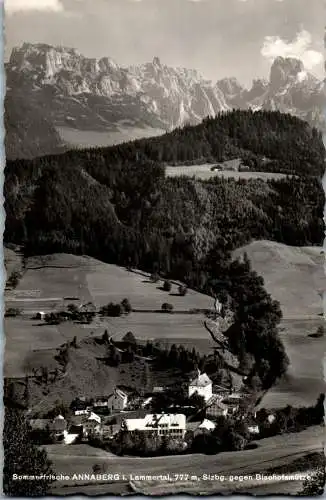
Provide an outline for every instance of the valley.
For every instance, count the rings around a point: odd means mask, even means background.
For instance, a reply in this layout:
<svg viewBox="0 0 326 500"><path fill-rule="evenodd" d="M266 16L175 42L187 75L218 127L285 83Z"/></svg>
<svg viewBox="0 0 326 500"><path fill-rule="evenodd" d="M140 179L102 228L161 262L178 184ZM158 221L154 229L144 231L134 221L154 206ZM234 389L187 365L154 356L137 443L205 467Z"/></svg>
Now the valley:
<svg viewBox="0 0 326 500"><path fill-rule="evenodd" d="M3 401L4 495L17 498L82 495L157 496L180 495L320 495L325 485L325 341L326 337L325 194L326 121L324 68L321 38L323 31L321 1L219 0L220 6L206 0L98 0L95 10L92 0L5 0L6 27L4 120L6 161L3 194L6 219L4 231L4 318Z"/></svg>
<svg viewBox="0 0 326 500"><path fill-rule="evenodd" d="M142 341L159 339L163 345L181 344L190 349L194 347L203 354L212 352L213 343L204 327L205 311L214 309L213 298L189 289L187 295L181 298L177 293L178 282L174 283L170 292L163 291L162 282L152 283L149 278L149 274L104 263L92 258L61 254L28 258L23 276L14 292L6 292L6 308L21 308L21 314L14 318L5 318L6 348L4 371L6 377L24 377L25 373L45 365L52 369L56 367L54 357L58 347L76 336L83 347L77 351L71 374L71 381L65 389L57 387L51 400L61 394L69 400L70 384L79 386L80 391L92 392L93 382L105 379L94 356L103 356L101 349L95 354L91 339L100 336L107 329L115 340L119 341L128 331L132 331L136 338ZM315 339L308 336L323 324L321 299L316 290L316 279L322 286L323 278L322 257L318 248L293 248L267 241L253 243L234 252L238 256L247 251L253 266L264 278L267 290L280 301L284 317L280 326L280 335L290 360L288 374L269 391L261 403L262 407L282 407L289 403L298 406L312 404L325 388L323 377L324 338ZM70 298L76 298L78 304L91 301L97 308L111 302L118 302L128 297L134 311L128 315L115 318L96 318L89 326L63 322L59 325L49 325L31 318L39 311L48 312L66 307ZM118 375L109 368L103 369L108 371L110 382L102 384L101 392L109 391L115 379L123 380L123 375ZM167 301L173 305L173 314L159 313L162 303ZM83 372L87 358L89 375L86 382ZM283 281L284 290L278 284L285 276L286 269L292 274ZM297 298L297 289L305 290L305 296Z"/></svg>

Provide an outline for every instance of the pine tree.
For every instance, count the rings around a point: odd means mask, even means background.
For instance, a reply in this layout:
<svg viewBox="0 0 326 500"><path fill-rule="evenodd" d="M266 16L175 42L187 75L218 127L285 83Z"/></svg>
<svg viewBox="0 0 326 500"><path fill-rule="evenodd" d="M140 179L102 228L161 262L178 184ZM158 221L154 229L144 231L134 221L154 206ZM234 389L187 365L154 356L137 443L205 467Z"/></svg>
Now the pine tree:
<svg viewBox="0 0 326 500"><path fill-rule="evenodd" d="M14 475L48 476L52 474L51 463L48 459L46 452L37 448L30 440L30 428L25 419L22 411L11 407L6 409L4 421L3 438L4 459L3 478L3 490L5 495L17 497L36 496L45 496L49 491L49 487L52 481L48 478L31 480L15 480Z"/></svg>
<svg viewBox="0 0 326 500"><path fill-rule="evenodd" d="M149 393L150 388L151 374L150 369L148 363L145 362L143 366L143 368L141 380L141 391L142 395L145 395L148 391Z"/></svg>
<svg viewBox="0 0 326 500"><path fill-rule="evenodd" d="M26 375L25 380L24 398L24 402L27 408L29 407L30 398L29 383L29 379L28 375Z"/></svg>

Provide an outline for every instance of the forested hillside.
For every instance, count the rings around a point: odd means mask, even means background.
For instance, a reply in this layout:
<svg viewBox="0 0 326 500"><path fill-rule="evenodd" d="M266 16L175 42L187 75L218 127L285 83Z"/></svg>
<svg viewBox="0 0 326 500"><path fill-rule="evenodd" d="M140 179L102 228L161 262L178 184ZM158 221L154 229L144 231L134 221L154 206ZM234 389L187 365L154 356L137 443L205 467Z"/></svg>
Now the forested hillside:
<svg viewBox="0 0 326 500"><path fill-rule="evenodd" d="M97 178L108 176L107 169L129 163L152 161L167 164L187 164L211 162L219 162L240 157L253 170L286 173L300 175L322 175L324 170L324 158L325 152L321 132L311 127L305 122L291 115L268 111L236 111L220 113L216 118L207 118L198 126L186 126L157 137L143 139L107 148L95 148L82 151L70 151L62 155L33 160L35 166L46 165L59 166L76 164L89 170ZM23 160L17 163L25 168L27 162Z"/></svg>
<svg viewBox="0 0 326 500"><path fill-rule="evenodd" d="M32 158L39 155L41 151L48 154L51 152L63 153L66 149L56 129L51 122L42 111L32 106L28 100L17 93L11 92L10 96L7 94L5 100L5 110L4 117L6 134L5 137L5 146L6 156L11 159L22 158Z"/></svg>
<svg viewBox="0 0 326 500"><path fill-rule="evenodd" d="M278 113L235 112L212 119L207 119L199 127L187 127L159 138L139 141L111 148L69 152L61 155L7 163L5 180L6 214L5 242L23 244L27 255L58 252L87 254L107 262L136 267L185 281L189 286L209 293L230 295L235 313L236 328L230 332L233 351L251 365L254 358L256 370L264 388L269 387L286 368L286 357L276 329L281 316L280 308L265 292L262 279L251 271L249 263L231 263L230 251L255 239L269 239L292 245L320 245L324 237L323 211L324 195L319 177L324 169L324 150L320 134L298 119ZM203 181L185 177L167 178L161 160L169 161L167 155L173 152L173 160L184 159L180 151L196 156L212 153L215 144L214 159L227 159L245 150L255 157L268 154L279 170L298 174L266 182L256 179L242 180L219 178ZM246 296L240 294L245 282Z"/></svg>
<svg viewBox="0 0 326 500"><path fill-rule="evenodd" d="M292 245L319 245L323 239L323 215L324 196L318 175L324 170L324 147L319 133L296 118L276 112L234 111L206 121L196 127L184 127L162 137L137 141L116 147L69 152L59 155L9 162L6 167L5 188L6 230L4 240L24 245L28 254L59 252L86 253L107 261L124 265L131 264L151 271L154 267L178 277L190 276L197 265L216 245L228 251L247 243L252 239L269 239ZM181 159L183 148L195 155L203 154L200 144L213 145L214 141L223 151L223 159L239 153L240 149L275 158L273 162L285 170L289 167L298 175L266 182L256 179L242 180L219 178L203 181L183 177L166 178L163 164L157 160L167 159L167 153L172 151L176 159Z"/></svg>

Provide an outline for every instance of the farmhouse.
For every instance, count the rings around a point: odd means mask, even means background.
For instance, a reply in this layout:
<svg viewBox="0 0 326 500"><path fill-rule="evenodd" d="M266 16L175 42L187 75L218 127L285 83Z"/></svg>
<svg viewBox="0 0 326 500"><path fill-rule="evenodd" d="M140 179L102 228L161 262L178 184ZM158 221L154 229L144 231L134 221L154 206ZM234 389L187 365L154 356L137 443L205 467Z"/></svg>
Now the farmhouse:
<svg viewBox="0 0 326 500"><path fill-rule="evenodd" d="M93 412L88 413L90 414L76 416L72 418L72 426L69 430L69 434L78 434L85 438L95 434L100 434L102 430L101 425L101 417Z"/></svg>
<svg viewBox="0 0 326 500"><path fill-rule="evenodd" d="M164 413L160 414L147 414L144 418L134 419L125 419L122 425L122 429L131 433L142 432L154 433L159 436L167 436L177 438L183 438L186 431L186 418L184 414L167 414Z"/></svg>
<svg viewBox="0 0 326 500"><path fill-rule="evenodd" d="M196 393L204 398L205 402L209 401L212 397L213 394L212 389L212 382L206 373L200 374L200 372L198 369L198 374L197 378L191 381L189 385L188 394L189 392L189 397Z"/></svg>

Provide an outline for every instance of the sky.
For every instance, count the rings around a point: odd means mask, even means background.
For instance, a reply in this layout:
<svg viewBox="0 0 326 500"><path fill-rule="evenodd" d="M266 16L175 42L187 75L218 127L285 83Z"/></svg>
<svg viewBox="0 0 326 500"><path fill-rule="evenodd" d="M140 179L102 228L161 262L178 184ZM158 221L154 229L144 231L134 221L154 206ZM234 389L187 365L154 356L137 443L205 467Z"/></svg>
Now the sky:
<svg viewBox="0 0 326 500"><path fill-rule="evenodd" d="M8 58L13 47L26 42L62 45L75 48L87 57L111 57L120 65L138 64L150 61L156 56L166 65L197 69L205 78L215 81L221 78L234 76L243 84L249 86L254 78L268 77L272 60L278 56L300 57L309 71L323 79L324 36L325 14L326 9L324 0L5 0L5 20L6 58Z"/></svg>

